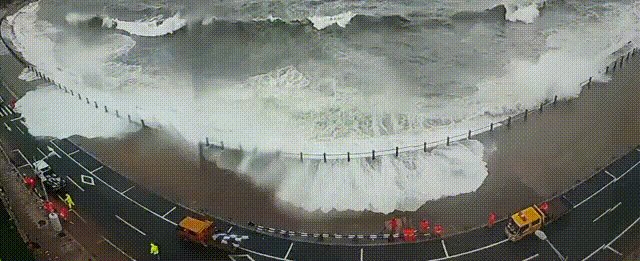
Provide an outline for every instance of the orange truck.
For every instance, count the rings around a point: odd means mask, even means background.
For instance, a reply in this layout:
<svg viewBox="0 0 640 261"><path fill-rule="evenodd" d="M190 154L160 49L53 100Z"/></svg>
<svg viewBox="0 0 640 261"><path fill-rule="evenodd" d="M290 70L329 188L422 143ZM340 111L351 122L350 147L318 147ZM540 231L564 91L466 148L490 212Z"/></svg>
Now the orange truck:
<svg viewBox="0 0 640 261"><path fill-rule="evenodd" d="M531 234L533 234L544 226L558 218L569 211L569 207L562 199L556 198L548 202L545 202L539 205L535 205L528 207L513 214L509 217L507 225L505 228L505 233L510 240L515 242Z"/></svg>
<svg viewBox="0 0 640 261"><path fill-rule="evenodd" d="M208 220L202 220L194 218L187 216L178 224L178 236L183 239L194 242L200 243L205 246L207 246L212 236L215 227L213 222Z"/></svg>

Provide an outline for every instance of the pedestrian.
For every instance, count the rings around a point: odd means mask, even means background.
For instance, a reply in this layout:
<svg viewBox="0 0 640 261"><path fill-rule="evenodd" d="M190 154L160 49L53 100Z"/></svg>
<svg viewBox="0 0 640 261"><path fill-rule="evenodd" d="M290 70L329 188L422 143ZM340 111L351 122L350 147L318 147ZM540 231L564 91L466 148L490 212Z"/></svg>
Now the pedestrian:
<svg viewBox="0 0 640 261"><path fill-rule="evenodd" d="M73 206L75 206L75 204L72 199L70 195L67 193L66 195L65 193L65 198L64 200L66 203L69 209L73 209Z"/></svg>

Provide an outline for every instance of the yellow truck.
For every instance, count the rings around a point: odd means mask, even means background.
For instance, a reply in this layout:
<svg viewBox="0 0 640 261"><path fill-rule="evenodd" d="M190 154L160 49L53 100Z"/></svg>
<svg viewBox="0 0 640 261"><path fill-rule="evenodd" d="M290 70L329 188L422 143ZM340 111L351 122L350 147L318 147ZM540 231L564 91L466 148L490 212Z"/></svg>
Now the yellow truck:
<svg viewBox="0 0 640 261"><path fill-rule="evenodd" d="M541 208L536 205L533 205L510 216L506 227L505 228L505 232L508 238L512 241L517 241L541 228L546 222L547 217L545 212Z"/></svg>

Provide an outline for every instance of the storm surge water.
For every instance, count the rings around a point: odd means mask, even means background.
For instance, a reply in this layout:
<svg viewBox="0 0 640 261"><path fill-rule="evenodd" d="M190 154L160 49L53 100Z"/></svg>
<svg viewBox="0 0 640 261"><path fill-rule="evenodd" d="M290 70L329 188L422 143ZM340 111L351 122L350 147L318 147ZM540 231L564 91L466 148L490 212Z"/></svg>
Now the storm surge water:
<svg viewBox="0 0 640 261"><path fill-rule="evenodd" d="M593 76L595 80L607 81L602 68L639 42L638 4L631 1L540 1L524 0L502 1L252 1L178 1L173 3L146 1L85 1L80 5L58 0L42 0L7 18L15 33L10 37L19 52L47 76L98 103L144 121L149 126L169 129L194 145L208 137L215 143L224 142L225 152L212 152L215 162L275 191L280 199L308 210L369 210L381 212L416 209L425 201L476 190L487 176L482 144L472 141L435 149L430 153L407 152L399 157L361 158L299 161L297 154L367 153L439 140L480 127L535 106L545 100L579 95L579 83ZM43 108L33 103L54 105L61 99L44 87L26 95L17 104L34 134L61 137L76 134L89 137L109 137L137 130L117 124L100 124L101 128L114 127L111 131L75 127L78 107L56 118L39 117ZM79 99L71 99L88 110L96 110Z"/></svg>

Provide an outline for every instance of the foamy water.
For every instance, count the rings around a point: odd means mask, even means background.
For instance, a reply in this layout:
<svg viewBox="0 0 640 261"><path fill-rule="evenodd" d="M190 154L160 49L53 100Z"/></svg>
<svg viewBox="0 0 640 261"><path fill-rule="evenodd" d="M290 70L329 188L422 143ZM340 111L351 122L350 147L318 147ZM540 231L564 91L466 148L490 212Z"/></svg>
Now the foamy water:
<svg viewBox="0 0 640 261"><path fill-rule="evenodd" d="M14 43L23 56L49 77L82 94L82 100L45 88L31 92L17 103L33 134L60 137L76 134L89 137L111 137L135 130L124 118L118 119L102 110L103 105L152 126L176 130L188 142L195 143L207 137L215 144L222 140L229 151L242 151L241 156L215 157L219 164L249 176L259 184L275 189L279 198L309 210L351 209L389 212L394 209L414 210L427 200L473 191L481 185L487 172L482 159L482 145L472 142L436 150L429 154L407 154L399 159L384 157L371 164L362 158L346 164L343 160L298 162L297 153L352 153L378 151L440 140L478 128L537 105L546 99L574 96L580 92L579 84L593 75L595 80L606 80L602 69L617 56L616 51L635 47L626 43L638 40L638 18L634 6L623 2L603 4L601 8L587 8L586 14L563 14L563 7L547 8L539 18L539 0L507 3L505 18L514 23L503 26L481 21L470 25L463 23L461 32L445 28L415 28L427 35L405 33L394 37L408 42L394 43L378 36L392 33L367 33L368 29L350 31L351 26L367 25L353 16L367 11L303 13L297 15L272 13L261 17L281 17L286 21L308 19L317 30L336 24L348 37L365 39L352 45L372 43L373 47L353 47L341 40L335 41L321 31L290 39L294 44L276 42L284 51L246 40L230 49L214 49L192 56L179 56L164 35L179 29L186 31L180 39L200 41L204 47L189 47L193 50L207 50L208 44L234 40L204 29L229 26L215 22L226 15L211 14L196 23L204 25L202 37L193 29L193 36L178 13L160 22L147 18L129 23L114 18L102 20L132 34L127 36L116 30L96 33L89 42L64 40L79 37L82 25L93 15L65 14L66 24L57 26L37 18L38 4L32 4L8 19L16 33ZM321 58L301 56L292 46L303 49L308 41L321 46ZM60 99L63 95L70 106L53 118L42 117L42 111L54 107ZM236 64L223 58L219 64L207 61L226 52L239 53L227 57L245 57ZM104 120L101 124L76 127L75 122L92 118ZM99 110L86 105L85 98L99 102ZM157 57L170 57L177 61L156 62ZM233 71L258 71L245 77ZM521 47L525 53L509 49L510 44ZM303 191L312 191L319 197L304 196ZM456 181L433 188L439 181ZM153 42L139 36L155 36ZM460 51L456 53L438 53L442 50ZM503 37L499 30L506 30L511 33ZM426 47L417 49L424 38ZM243 52L243 45L249 46L250 52ZM259 162L273 162L267 168ZM153 51L142 53L149 45ZM248 33L247 39L257 36Z"/></svg>

